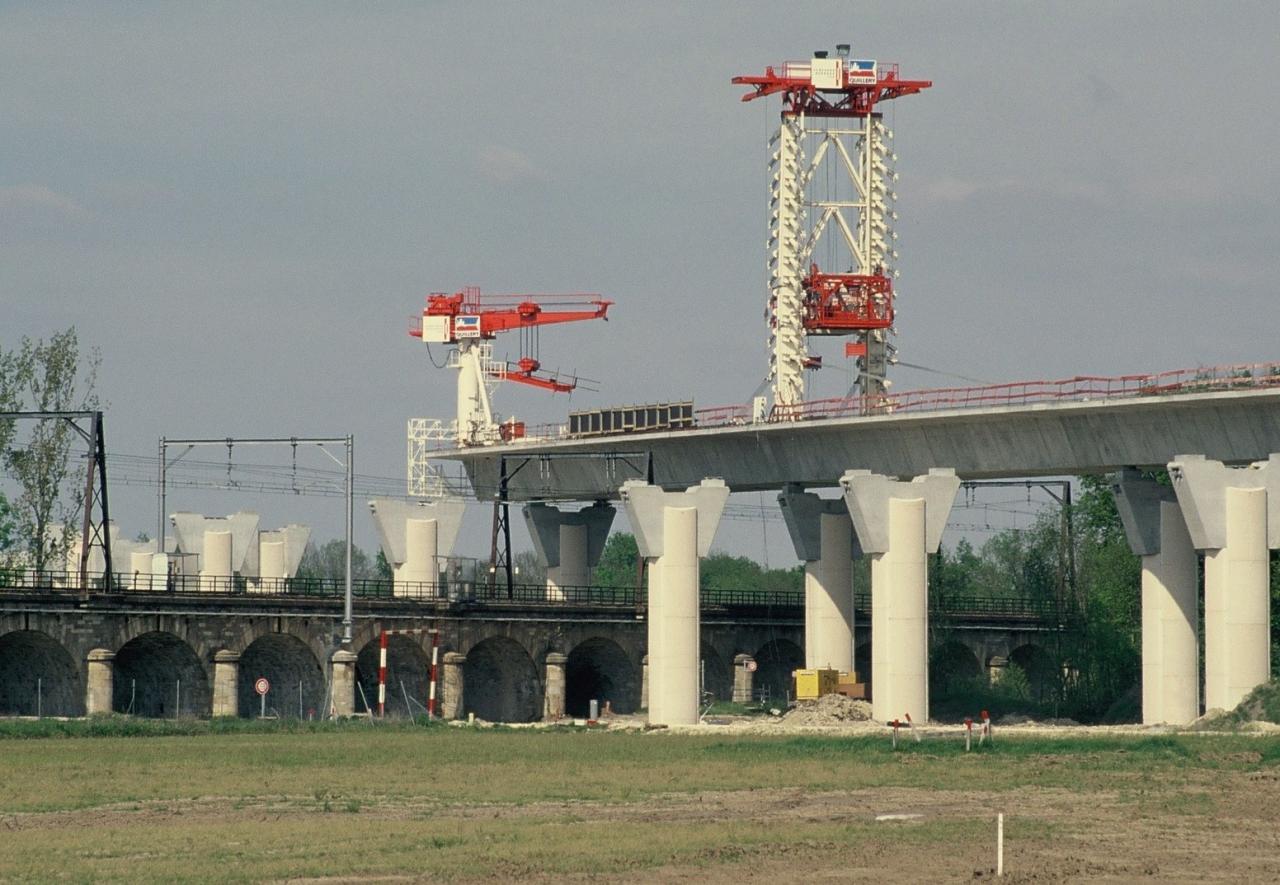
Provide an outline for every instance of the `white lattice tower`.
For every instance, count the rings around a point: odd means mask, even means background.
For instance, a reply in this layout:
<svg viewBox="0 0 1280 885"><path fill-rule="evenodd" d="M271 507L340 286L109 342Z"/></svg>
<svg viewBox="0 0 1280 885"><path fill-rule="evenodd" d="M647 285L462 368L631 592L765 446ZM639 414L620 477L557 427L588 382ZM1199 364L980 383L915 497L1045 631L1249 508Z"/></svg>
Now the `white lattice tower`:
<svg viewBox="0 0 1280 885"><path fill-rule="evenodd" d="M896 197L891 185L898 177L892 166L896 158L889 146L892 134L876 114L860 118L817 118L783 111L780 127L771 140L771 225L769 245L770 296L770 374L775 405L799 404L804 399L803 374L808 353L804 316L804 280L812 260L830 240L837 270L868 275L879 273L894 277L893 263L899 254L892 248L896 237L891 225L897 217L891 206ZM860 359L861 392L871 394L883 392L885 371L892 349L885 329L861 333L868 354ZM816 192L819 182L835 182L820 193ZM805 143L812 145L811 156L806 156Z"/></svg>
<svg viewBox="0 0 1280 885"><path fill-rule="evenodd" d="M804 241L804 214L801 166L803 159L801 148L802 122L797 118L784 115L782 124L771 140L771 224L769 244L769 275L770 363L769 374L775 404L797 404L804 400L804 362L807 355L806 337L803 325L803 278L807 260Z"/></svg>

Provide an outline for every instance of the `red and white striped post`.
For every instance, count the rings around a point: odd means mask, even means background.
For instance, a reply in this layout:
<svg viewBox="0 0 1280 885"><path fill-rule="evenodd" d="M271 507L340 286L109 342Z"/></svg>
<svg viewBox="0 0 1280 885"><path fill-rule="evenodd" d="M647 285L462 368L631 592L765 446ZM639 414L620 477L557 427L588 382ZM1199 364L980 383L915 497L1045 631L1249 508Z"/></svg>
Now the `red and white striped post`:
<svg viewBox="0 0 1280 885"><path fill-rule="evenodd" d="M428 716L434 719L436 714L436 703L438 664L439 630L435 628L410 628L412 629L380 630L380 656L378 682L378 717L385 717L386 684L388 663L388 645L390 635L413 635L430 634L432 638L432 652L429 679Z"/></svg>
<svg viewBox="0 0 1280 885"><path fill-rule="evenodd" d="M386 683L388 651L388 633L385 629L380 632L380 649L378 697L378 714L380 718L385 718Z"/></svg>
<svg viewBox="0 0 1280 885"><path fill-rule="evenodd" d="M429 678L428 715L429 720L436 718L436 701L439 643L439 630L432 632L432 654Z"/></svg>

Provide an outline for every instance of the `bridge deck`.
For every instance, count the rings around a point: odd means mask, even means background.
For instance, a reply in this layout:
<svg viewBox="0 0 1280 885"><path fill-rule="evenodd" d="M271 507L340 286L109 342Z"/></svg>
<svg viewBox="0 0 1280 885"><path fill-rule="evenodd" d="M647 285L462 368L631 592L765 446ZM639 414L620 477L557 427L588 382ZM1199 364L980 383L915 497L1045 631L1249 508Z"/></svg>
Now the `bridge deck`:
<svg viewBox="0 0 1280 885"><path fill-rule="evenodd" d="M733 491L775 490L790 482L809 487L833 487L847 469L867 469L890 476L912 477L936 467L954 469L964 479L1090 474L1127 467L1162 467L1179 455L1200 454L1229 463L1247 463L1280 451L1280 389L1268 383L1247 388L1138 395L1100 401L1049 402L916 413L825 418L615 436L516 442L496 446L440 451L431 457L461 462L479 499L491 500L498 491L501 458L508 464L510 501L616 499L623 480L644 477L644 458L599 456L638 452L652 455L655 483L678 490L708 477L721 477ZM593 458L568 458L575 453Z"/></svg>

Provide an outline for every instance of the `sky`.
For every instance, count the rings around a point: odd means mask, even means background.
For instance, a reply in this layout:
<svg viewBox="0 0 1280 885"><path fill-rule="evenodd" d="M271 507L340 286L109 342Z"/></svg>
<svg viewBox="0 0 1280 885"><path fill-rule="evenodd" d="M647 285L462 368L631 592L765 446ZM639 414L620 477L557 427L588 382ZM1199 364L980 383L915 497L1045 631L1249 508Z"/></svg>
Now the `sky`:
<svg viewBox="0 0 1280 885"><path fill-rule="evenodd" d="M778 102L743 103L730 78L849 41L855 55L900 63L903 74L935 85L887 108L898 155L898 339L902 361L995 382L1278 359L1274 280L1280 279L1280 119L1273 102L1280 20L1272 3L660 3L104 4L0 3L0 347L76 325L84 345L98 349L109 453L155 457L158 437L355 436L358 473L402 479L407 417L452 417L455 382L406 331L428 293L477 284L487 292L594 292L616 301L608 322L565 326L542 333L542 362L601 382L566 399L509 385L497 391L497 410L532 422L562 420L568 409L693 398L698 406L746 402L767 369L764 311L768 133L777 125ZM169 510L259 510L265 525L310 522L321 540L342 533L342 505L335 498L171 491ZM717 544L736 553L764 550L776 565L792 556L781 522L727 522ZM124 483L112 489L113 515L127 535L155 531L155 488ZM487 551L487 512L471 507L459 552ZM898 366L890 377L899 391L957 383L955 379ZM373 526L358 505L357 541L373 547ZM834 394L845 379L838 369L817 383ZM261 449L234 459L274 459Z"/></svg>

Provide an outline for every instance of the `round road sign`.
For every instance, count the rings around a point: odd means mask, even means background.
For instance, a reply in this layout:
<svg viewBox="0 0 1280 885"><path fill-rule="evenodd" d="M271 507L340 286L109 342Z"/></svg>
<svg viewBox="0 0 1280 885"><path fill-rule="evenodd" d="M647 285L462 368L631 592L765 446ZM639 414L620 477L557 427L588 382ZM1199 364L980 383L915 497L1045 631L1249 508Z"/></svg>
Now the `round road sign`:
<svg viewBox="0 0 1280 885"><path fill-rule="evenodd" d="M270 686L269 681L264 677L260 677L255 681L254 686L255 692L263 697L268 693Z"/></svg>
<svg viewBox="0 0 1280 885"><path fill-rule="evenodd" d="M753 660L750 660L745 663L745 667L748 672L755 672L758 668L757 662Z"/></svg>

